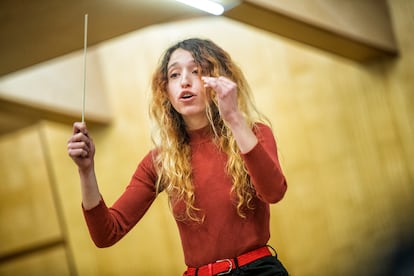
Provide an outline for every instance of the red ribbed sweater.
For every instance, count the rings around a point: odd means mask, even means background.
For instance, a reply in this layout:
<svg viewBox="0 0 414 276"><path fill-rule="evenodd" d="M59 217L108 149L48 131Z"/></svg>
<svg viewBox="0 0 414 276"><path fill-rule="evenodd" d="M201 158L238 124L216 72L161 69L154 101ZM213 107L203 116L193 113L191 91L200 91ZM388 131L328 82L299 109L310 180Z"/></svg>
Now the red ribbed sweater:
<svg viewBox="0 0 414 276"><path fill-rule="evenodd" d="M225 173L226 155L218 150L212 140L207 128L189 132L192 155L191 157L193 184L195 188L195 204L205 217L203 223L186 220L176 220L181 238L186 265L190 267L198 267L221 259L232 258L259 247L266 245L270 237L269 222L270 215L269 208L269 203L275 203L282 199L287 188L286 181L279 164L275 139L269 127L259 123L254 130L259 142L251 151L242 155L256 192L253 202L254 209L245 209L246 218L241 218L237 213L234 195L230 192L232 183L230 177ZM112 207L108 208L103 200L94 208L83 212L93 241L99 247L107 247L112 245L122 238L142 217L156 198L154 184L156 180L156 174L152 160L152 151L141 161L131 179L129 184L124 192ZM185 211L185 206L182 201L173 207L174 217L182 217Z"/></svg>

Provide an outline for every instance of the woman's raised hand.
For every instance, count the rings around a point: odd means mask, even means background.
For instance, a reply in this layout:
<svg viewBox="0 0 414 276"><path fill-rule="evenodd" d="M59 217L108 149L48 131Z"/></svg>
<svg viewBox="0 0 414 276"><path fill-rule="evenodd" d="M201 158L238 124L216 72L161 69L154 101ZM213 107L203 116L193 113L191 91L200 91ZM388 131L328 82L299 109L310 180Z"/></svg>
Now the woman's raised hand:
<svg viewBox="0 0 414 276"><path fill-rule="evenodd" d="M237 84L226 78L221 76L219 77L202 77L205 87L210 87L217 93L218 108L223 119L226 124L231 130L241 152L245 153L251 150L258 142L257 138L239 110L238 105L238 97L237 95L238 91Z"/></svg>
<svg viewBox="0 0 414 276"><path fill-rule="evenodd" d="M238 119L239 111L238 106L237 95L238 91L237 88L237 84L223 76L218 77L202 77L205 87L210 87L216 92L219 110L222 117L225 122L230 124L236 119Z"/></svg>

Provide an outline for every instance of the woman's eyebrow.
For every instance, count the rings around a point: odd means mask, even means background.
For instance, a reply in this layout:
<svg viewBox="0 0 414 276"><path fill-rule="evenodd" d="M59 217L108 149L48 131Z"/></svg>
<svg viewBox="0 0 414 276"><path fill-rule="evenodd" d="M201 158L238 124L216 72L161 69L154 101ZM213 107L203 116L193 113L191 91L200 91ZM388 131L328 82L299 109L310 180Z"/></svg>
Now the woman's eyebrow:
<svg viewBox="0 0 414 276"><path fill-rule="evenodd" d="M177 62L174 62L169 65L168 64L167 71L171 69L171 68L176 66L179 65L180 62L176 61ZM194 59L188 62L190 63L187 65L194 66L192 65L197 65L196 61Z"/></svg>
<svg viewBox="0 0 414 276"><path fill-rule="evenodd" d="M168 72L172 67L175 67L178 63L179 62L175 62L171 64L167 67Z"/></svg>

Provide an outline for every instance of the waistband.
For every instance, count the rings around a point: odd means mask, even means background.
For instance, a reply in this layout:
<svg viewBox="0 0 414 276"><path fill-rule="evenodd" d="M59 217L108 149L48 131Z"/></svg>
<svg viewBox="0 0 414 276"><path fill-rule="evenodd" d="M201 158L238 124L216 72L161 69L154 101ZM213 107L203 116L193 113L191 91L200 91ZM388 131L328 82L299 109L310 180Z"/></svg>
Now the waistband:
<svg viewBox="0 0 414 276"><path fill-rule="evenodd" d="M184 275L185 276L206 276L221 275L225 275L229 273L238 266L243 266L263 257L272 255L272 254L268 247L264 246L255 250L247 252L248 253L243 254L236 258L232 259L225 259L219 260L213 263L196 268L188 268Z"/></svg>

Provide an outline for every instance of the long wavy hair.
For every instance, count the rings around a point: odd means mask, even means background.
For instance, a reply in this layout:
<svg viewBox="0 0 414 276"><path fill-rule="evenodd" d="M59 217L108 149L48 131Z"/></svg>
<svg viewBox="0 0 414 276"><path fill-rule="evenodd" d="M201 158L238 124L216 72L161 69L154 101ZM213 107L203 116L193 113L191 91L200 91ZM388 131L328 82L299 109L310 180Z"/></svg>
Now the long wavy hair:
<svg viewBox="0 0 414 276"><path fill-rule="evenodd" d="M190 52L199 68L200 76L209 76L213 77L224 76L237 84L238 92L238 106L250 127L254 127L254 123L266 119L256 108L253 102L249 86L241 70L232 60L229 54L210 40L194 38L181 41L166 50L155 71L152 78L152 96L150 102L150 117L153 123L152 140L155 146L154 163L158 176L156 187L157 194L162 191L166 191L171 205L182 200L185 204L185 216L195 221L200 221L204 219L197 214L200 210L195 205L195 196L192 182L191 151L189 143L189 138L183 118L172 106L168 98L167 86L168 82L167 66L173 52L179 48ZM233 184L231 192L236 195L237 212L240 217L245 217L244 207L253 208L252 203L254 191L250 178L242 160L239 149L230 129L225 124L219 113L218 104L213 92L206 92L209 98L206 107L206 114L209 121L215 144L229 157L226 166L226 173L231 177Z"/></svg>

